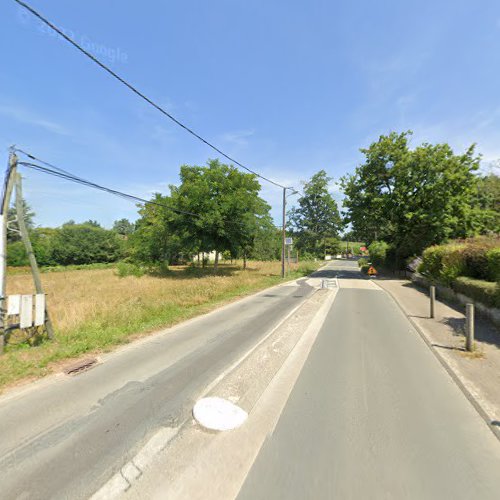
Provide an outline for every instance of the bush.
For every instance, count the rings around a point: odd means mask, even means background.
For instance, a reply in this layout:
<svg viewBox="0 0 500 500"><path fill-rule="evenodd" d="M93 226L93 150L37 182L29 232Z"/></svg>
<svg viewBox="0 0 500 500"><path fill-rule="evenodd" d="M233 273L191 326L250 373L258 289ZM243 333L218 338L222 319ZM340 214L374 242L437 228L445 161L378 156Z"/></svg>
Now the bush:
<svg viewBox="0 0 500 500"><path fill-rule="evenodd" d="M28 257L26 253L24 245L21 241L16 241L18 242L9 243L7 247L7 265L15 267L25 266L29 265Z"/></svg>
<svg viewBox="0 0 500 500"><path fill-rule="evenodd" d="M383 241L373 241L368 247L370 258L372 263L376 265L382 265L385 263L387 251L389 247L387 243Z"/></svg>
<svg viewBox="0 0 500 500"><path fill-rule="evenodd" d="M453 282L452 287L455 291L463 294L488 306L495 307L500 307L500 285L497 283L466 277L459 277Z"/></svg>
<svg viewBox="0 0 500 500"><path fill-rule="evenodd" d="M449 245L445 246L445 251L442 256L441 263L441 269L438 278L446 284L451 284L453 280L460 276L465 274L467 268L465 254L466 247L463 245L457 244L459 245Z"/></svg>
<svg viewBox="0 0 500 500"><path fill-rule="evenodd" d="M487 260L488 280L500 282L500 248L493 248L486 253Z"/></svg>
<svg viewBox="0 0 500 500"><path fill-rule="evenodd" d="M368 274L368 271L371 266L369 264L365 264L360 267L360 271L364 274Z"/></svg>
<svg viewBox="0 0 500 500"><path fill-rule="evenodd" d="M135 264L124 262L119 262L116 266L117 271L116 274L120 277L133 276L140 277L145 274L145 270L141 267Z"/></svg>
<svg viewBox="0 0 500 500"><path fill-rule="evenodd" d="M366 265L368 265L369 262L368 259L364 258L360 258L358 261L358 265L360 268Z"/></svg>
<svg viewBox="0 0 500 500"><path fill-rule="evenodd" d="M466 246L462 244L449 244L447 245L437 245L427 248L423 253L422 262L418 268L419 272L427 276L445 283L449 285L456 278L461 275L465 274L467 267L465 255Z"/></svg>
<svg viewBox="0 0 500 500"><path fill-rule="evenodd" d="M431 278L435 279L439 279L442 267L442 258L446 251L444 246L434 245L424 250L422 258L422 262L418 268L419 272Z"/></svg>

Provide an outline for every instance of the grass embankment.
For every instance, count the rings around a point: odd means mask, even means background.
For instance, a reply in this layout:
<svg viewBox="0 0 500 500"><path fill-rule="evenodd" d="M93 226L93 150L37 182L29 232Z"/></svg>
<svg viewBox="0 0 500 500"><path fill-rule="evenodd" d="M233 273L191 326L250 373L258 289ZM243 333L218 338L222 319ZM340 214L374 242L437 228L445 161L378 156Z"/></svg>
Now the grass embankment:
<svg viewBox="0 0 500 500"><path fill-rule="evenodd" d="M53 342L46 341L36 346L25 344L13 345L18 339L13 335L4 355L0 355L0 392L7 385L23 379L37 378L53 372L61 361L78 357L86 353L96 353L110 351L113 347L127 342L163 327L167 327L210 310L233 299L280 283L280 262L249 262L247 270L243 270L240 265L221 265L218 275L214 275L212 269L181 267L173 268L162 276L118 277L114 269L78 270L43 274L42 279L48 302L49 311L56 330L56 338ZM32 276L26 273L9 276L7 287L9 294L21 293L25 294L33 291ZM292 265L289 279L307 275L322 263L306 263Z"/></svg>

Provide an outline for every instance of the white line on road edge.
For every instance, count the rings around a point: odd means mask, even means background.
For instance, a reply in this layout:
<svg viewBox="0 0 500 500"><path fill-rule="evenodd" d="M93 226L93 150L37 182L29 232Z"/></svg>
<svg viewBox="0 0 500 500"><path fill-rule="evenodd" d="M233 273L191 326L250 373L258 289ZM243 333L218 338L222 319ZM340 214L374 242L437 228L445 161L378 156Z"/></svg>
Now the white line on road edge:
<svg viewBox="0 0 500 500"><path fill-rule="evenodd" d="M152 438L148 441L134 458L129 461L102 486L91 498L91 500L107 500L119 497L123 493L128 490L131 486L142 474L143 469L151 464L158 454L164 450L172 439L176 437L183 425L191 419L188 418L178 426L174 428L170 427L164 428L154 434ZM256 344L236 361L226 369L207 386L202 391L198 399L206 395L224 378L244 361L248 357L263 343L286 321L301 307L314 296L318 289L316 289L307 299L296 306L276 325ZM130 474L130 471L134 471L138 468L138 473Z"/></svg>

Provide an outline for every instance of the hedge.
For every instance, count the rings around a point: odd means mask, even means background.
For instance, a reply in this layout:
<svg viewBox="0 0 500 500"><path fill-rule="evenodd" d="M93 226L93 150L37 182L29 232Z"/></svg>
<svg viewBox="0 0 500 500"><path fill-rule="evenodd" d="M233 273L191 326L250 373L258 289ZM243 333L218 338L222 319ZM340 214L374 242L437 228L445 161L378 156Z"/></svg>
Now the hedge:
<svg viewBox="0 0 500 500"><path fill-rule="evenodd" d="M488 251L486 255L487 255L487 261L489 280L494 281L500 282L500 248L495 248Z"/></svg>
<svg viewBox="0 0 500 500"><path fill-rule="evenodd" d="M456 278L466 271L465 254L464 256L465 245L459 244L451 244L447 245L437 245L427 248L423 253L422 262L419 267L420 272L430 277L443 282L449 285Z"/></svg>
<svg viewBox="0 0 500 500"><path fill-rule="evenodd" d="M463 294L488 306L495 307L500 307L500 283L491 282L467 277L457 277L452 284L452 288L457 292Z"/></svg>
<svg viewBox="0 0 500 500"><path fill-rule="evenodd" d="M424 250L421 264L418 269L424 275L449 285L459 276L465 276L479 280L492 281L500 281L500 242L498 238L478 238L441 245L435 245Z"/></svg>

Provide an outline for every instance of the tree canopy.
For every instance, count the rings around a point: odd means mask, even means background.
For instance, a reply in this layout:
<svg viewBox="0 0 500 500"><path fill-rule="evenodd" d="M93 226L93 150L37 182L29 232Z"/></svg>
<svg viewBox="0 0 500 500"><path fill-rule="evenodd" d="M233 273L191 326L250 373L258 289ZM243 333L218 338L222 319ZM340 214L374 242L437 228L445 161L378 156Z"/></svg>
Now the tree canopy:
<svg viewBox="0 0 500 500"><path fill-rule="evenodd" d="M342 225L336 201L328 191L329 184L332 180L323 169L312 176L310 180L304 184L303 194L298 200L298 206L291 209L288 214L289 226L296 240L296 246L301 250L317 255L326 253L332 245L331 238L337 237Z"/></svg>
<svg viewBox="0 0 500 500"><path fill-rule="evenodd" d="M354 231L368 241L383 240L391 244L397 257L404 257L420 253L427 246L449 239L471 236L488 230L488 222L479 215L478 194L478 177L476 173L479 167L480 157L476 155L474 144L464 154L455 155L448 144L423 144L410 151L408 139L412 132L394 133L382 137L367 148L360 151L365 155L365 162L357 167L354 174L345 176L341 181L345 196L346 220L351 224Z"/></svg>

